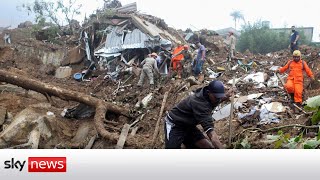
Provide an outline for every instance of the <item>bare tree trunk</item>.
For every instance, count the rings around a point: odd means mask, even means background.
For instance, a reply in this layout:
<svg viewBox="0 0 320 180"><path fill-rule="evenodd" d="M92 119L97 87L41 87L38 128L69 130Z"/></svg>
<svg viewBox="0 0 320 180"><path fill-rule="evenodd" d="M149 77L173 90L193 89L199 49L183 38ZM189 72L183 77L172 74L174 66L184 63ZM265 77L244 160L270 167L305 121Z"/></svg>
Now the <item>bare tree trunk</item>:
<svg viewBox="0 0 320 180"><path fill-rule="evenodd" d="M0 70L0 82L6 82L23 88L28 90L32 90L40 93L45 95L54 96L58 97L64 100L80 102L90 106L95 107L96 113L95 112L94 123L96 128L99 134L104 138L108 140L112 141L112 143L116 143L119 137L119 135L115 133L111 133L106 130L104 126L105 115L108 110L114 113L128 117L130 116L129 110L120 107L112 104L91 96L81 93L61 88L25 77L21 75L14 74L4 70ZM127 145L136 146L136 143L135 143L129 139L127 142Z"/></svg>

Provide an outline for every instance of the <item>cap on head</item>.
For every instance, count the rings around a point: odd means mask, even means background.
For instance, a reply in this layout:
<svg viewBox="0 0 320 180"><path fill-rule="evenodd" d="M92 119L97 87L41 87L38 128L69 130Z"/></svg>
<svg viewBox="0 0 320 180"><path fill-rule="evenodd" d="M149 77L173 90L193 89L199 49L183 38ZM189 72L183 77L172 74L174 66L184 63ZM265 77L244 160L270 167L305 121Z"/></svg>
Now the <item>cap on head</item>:
<svg viewBox="0 0 320 180"><path fill-rule="evenodd" d="M221 98L225 97L225 91L223 83L220 81L215 80L211 82L210 82L208 86L208 88L209 92L213 94L216 98Z"/></svg>
<svg viewBox="0 0 320 180"><path fill-rule="evenodd" d="M152 52L151 57L158 57L157 53L153 53Z"/></svg>
<svg viewBox="0 0 320 180"><path fill-rule="evenodd" d="M301 52L299 50L296 50L293 52L293 56L297 56L301 57Z"/></svg>

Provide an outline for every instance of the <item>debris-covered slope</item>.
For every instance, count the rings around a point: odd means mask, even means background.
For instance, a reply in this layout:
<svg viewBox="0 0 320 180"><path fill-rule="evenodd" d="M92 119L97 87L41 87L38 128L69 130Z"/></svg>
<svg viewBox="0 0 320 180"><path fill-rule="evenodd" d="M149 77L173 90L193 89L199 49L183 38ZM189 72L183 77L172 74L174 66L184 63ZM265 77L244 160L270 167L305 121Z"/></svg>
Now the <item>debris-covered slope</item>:
<svg viewBox="0 0 320 180"><path fill-rule="evenodd" d="M297 124L309 126L311 115L298 112L291 105L279 80L272 71L273 66L283 66L291 56L288 50L261 55L256 55L249 52L239 53L232 62L227 61L227 53L223 38L216 33L205 30L198 32L179 32L167 26L162 19L151 16L137 13L130 5L129 12L121 8L121 13L110 14L103 10L92 16L78 31L75 35L61 35L56 38L60 42L56 45L46 41L38 41L31 32L32 28L22 28L11 30L12 41L11 45L0 44L0 69L10 72L14 76L27 79L25 89L10 84L3 73L0 77L1 82L0 89L0 148L7 148L163 148L164 140L162 117L177 103L197 89L204 86L213 79L222 80L230 89L233 76L237 81L237 86L234 117L232 121L232 133L233 147L238 147L238 143L246 139L252 148L274 148L273 144L265 142L268 135L275 134L280 130L295 136L312 128L294 127L290 125ZM207 48L207 60L204 66L204 79L197 79L187 74L181 79L175 79L173 75L164 71L161 77L156 79L156 88L151 90L146 82L143 89L136 87L141 69L134 64L139 64L150 52L163 53L169 57L171 46L180 42L192 46L199 39ZM60 88L86 97L92 97L93 101L104 102L109 110L105 113L105 117L99 116L103 121L96 122L98 108L91 102L84 103L80 98L66 98L58 95L47 89L35 89L31 88L28 80L34 80L54 89ZM215 129L224 144L228 144L229 130L230 102L226 102L216 109L213 116L215 120ZM304 58L315 74L316 79L320 78L319 49L302 45L301 49ZM304 100L320 94L320 88L318 81L312 82L306 77ZM111 105L122 108L121 112L109 108ZM256 129L243 131L248 128L256 128L269 131L263 132ZM196 54L196 48L190 48L191 53ZM274 128L289 125L285 128ZM159 134L155 133L155 129L159 130ZM169 58L165 58L164 65Z"/></svg>

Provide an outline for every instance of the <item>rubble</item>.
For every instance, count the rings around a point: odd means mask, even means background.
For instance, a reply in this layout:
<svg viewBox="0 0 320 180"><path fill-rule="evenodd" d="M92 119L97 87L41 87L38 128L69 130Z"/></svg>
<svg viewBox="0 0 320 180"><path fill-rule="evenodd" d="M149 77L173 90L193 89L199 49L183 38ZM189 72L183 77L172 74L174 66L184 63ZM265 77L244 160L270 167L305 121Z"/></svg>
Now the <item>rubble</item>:
<svg viewBox="0 0 320 180"><path fill-rule="evenodd" d="M6 108L5 108L1 106L0 107L0 126L2 126L5 122L7 114L7 112Z"/></svg>
<svg viewBox="0 0 320 180"><path fill-rule="evenodd" d="M55 39L60 43L56 44L39 41L29 34L30 28L23 27L9 31L12 38L12 44L8 46L0 45L0 81L8 83L16 84L22 88L6 84L0 84L0 104L3 109L3 113L0 107L0 124L4 130L0 129L0 142L1 148L124 148L163 148L162 118L173 106L198 88L202 87L213 79L221 80L226 84L226 88L230 88L234 76L236 80L236 97L233 105L235 115L231 123L234 137L248 127L259 128L274 127L293 124L305 124L311 115L297 116L293 112L283 87L279 87L279 79L272 71L285 64L290 55L288 50L270 53L266 55L253 54L248 51L244 53L238 53L234 60L228 62L224 39L212 30L201 30L197 32L185 31L178 31L169 27L162 19L137 12L136 3L119 7L118 3L113 6L115 13L107 14L105 10L99 11L88 19L82 27L75 26L76 33L72 35L59 34ZM192 44L199 40L206 46L208 62L204 64L203 77L199 78L187 75L181 79L174 79L169 67L172 46L179 41L189 44L191 53L196 54L196 49ZM140 89L136 87L141 69L138 65L152 51L162 55L160 63L161 78L157 79L155 89ZM230 115L231 103L227 102L216 109L213 115L215 121L215 129L225 145L228 141L228 124L226 120ZM307 62L316 74L316 79L320 78L319 49L302 45L302 51ZM320 83L305 81L306 92L304 99L319 95ZM253 148L269 148L260 144L249 131L245 133ZM45 110L38 112L39 107L28 107L31 105L50 102L50 106L42 104ZM4 110L7 111L5 121L1 124ZM165 106L161 104L165 94L166 98ZM279 77L284 80L286 75ZM301 132L291 131L297 134Z"/></svg>
<svg viewBox="0 0 320 180"><path fill-rule="evenodd" d="M70 77L72 72L72 68L70 67L61 67L57 69L55 75L56 78L63 78Z"/></svg>
<svg viewBox="0 0 320 180"><path fill-rule="evenodd" d="M52 116L48 116L42 115L38 113L33 109L29 108L30 109L26 109L14 117L14 119L10 125L0 134L0 144L1 148L7 147L9 145L19 145L24 144L24 146L29 146L33 148L38 148L41 139L48 143L51 138L55 137L53 130L58 129L52 124Z"/></svg>

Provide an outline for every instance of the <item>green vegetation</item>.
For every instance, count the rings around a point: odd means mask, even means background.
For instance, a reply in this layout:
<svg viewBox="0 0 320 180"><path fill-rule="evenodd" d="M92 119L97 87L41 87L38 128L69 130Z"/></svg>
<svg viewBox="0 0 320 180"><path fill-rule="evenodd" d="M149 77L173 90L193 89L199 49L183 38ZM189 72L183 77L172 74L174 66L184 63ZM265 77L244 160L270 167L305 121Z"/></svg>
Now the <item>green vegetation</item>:
<svg viewBox="0 0 320 180"><path fill-rule="evenodd" d="M235 29L237 29L237 23L239 20L243 20L245 22L244 16L241 11L236 10L232 12L231 11L230 15L233 19L235 24Z"/></svg>
<svg viewBox="0 0 320 180"><path fill-rule="evenodd" d="M80 10L82 6L81 4L77 4L77 0L70 0L66 3L62 0L60 0L52 2L41 0L36 0L32 3L22 5L22 8L26 10L29 13L34 13L36 17L36 22L39 23L40 21L44 21L48 20L56 26L61 30L64 21L68 22L71 33L73 33L72 20L73 20L75 15L79 15L80 14ZM60 14L65 17L61 19L59 17Z"/></svg>
<svg viewBox="0 0 320 180"><path fill-rule="evenodd" d="M244 51L248 50L253 53L257 53L266 54L272 52L274 52L288 48L290 35L289 32L285 33L279 33L271 30L268 26L264 26L261 21L260 21L255 22L257 23L244 25L242 30L241 35L238 41L237 47L240 52L244 52ZM311 43L306 41L306 37L303 32L299 32L300 34L300 44L309 44Z"/></svg>

